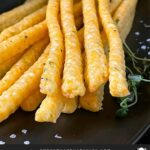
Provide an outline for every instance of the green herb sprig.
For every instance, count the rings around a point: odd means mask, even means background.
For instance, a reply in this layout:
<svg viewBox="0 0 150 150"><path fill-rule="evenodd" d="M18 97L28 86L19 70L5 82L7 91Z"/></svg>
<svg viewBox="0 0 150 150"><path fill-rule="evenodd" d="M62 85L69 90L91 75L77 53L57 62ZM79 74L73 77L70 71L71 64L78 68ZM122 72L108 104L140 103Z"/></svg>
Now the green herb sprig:
<svg viewBox="0 0 150 150"><path fill-rule="evenodd" d="M150 66L150 64L145 64L143 69L141 69L141 68L137 66L139 61L142 62L140 61L144 62L143 65L146 62L150 62L150 59L142 58L135 56L135 54L134 54L126 43L124 43L124 45L126 52L127 53L129 57L131 62L132 62L134 70L136 71L134 73L128 66L126 67L129 73L127 77L128 81L129 88L130 92L130 95L125 97L119 98L120 99L119 103L120 107L117 111L116 114L117 117L122 117L120 118L127 116L128 112L130 107L134 106L138 101L138 96L137 89L141 82L150 82L150 80L144 78L143 76L146 71Z"/></svg>
<svg viewBox="0 0 150 150"><path fill-rule="evenodd" d="M124 42L124 46L125 52L127 55L128 57L129 55L129 58L132 63L133 67L137 73L142 74L150 67L150 64L147 64L147 62L150 62L150 59L144 58L139 57L134 54L130 48L126 43L127 42ZM140 63L138 62L142 62L144 67L143 69L138 66L136 66Z"/></svg>

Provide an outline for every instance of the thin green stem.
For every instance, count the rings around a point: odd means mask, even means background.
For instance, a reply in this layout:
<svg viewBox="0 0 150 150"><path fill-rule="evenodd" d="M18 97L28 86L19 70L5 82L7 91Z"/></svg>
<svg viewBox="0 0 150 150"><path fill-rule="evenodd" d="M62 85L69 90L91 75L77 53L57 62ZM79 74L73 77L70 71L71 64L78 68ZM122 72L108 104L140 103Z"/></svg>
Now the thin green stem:
<svg viewBox="0 0 150 150"><path fill-rule="evenodd" d="M124 45L127 49L130 54L136 59L142 61L149 61L150 63L150 59L149 59L143 58L145 59L135 56L135 55L131 50L127 44L126 43L125 41L124 44Z"/></svg>
<svg viewBox="0 0 150 150"><path fill-rule="evenodd" d="M124 42L124 45L127 49L130 54L131 55L136 59L142 61L150 61L150 59L143 58L145 59L135 56L135 55L131 50L128 45Z"/></svg>
<svg viewBox="0 0 150 150"><path fill-rule="evenodd" d="M134 74L132 70L127 66L126 65L127 70L133 75Z"/></svg>
<svg viewBox="0 0 150 150"><path fill-rule="evenodd" d="M137 72L141 74L141 71L140 70L136 65L133 59L132 58L132 63L134 68Z"/></svg>
<svg viewBox="0 0 150 150"><path fill-rule="evenodd" d="M128 108L127 102L129 98L128 97L124 99L120 104L121 107L124 108Z"/></svg>
<svg viewBox="0 0 150 150"><path fill-rule="evenodd" d="M135 86L133 89L135 98L134 102L128 105L128 108L131 107L137 103L138 99L137 88Z"/></svg>
<svg viewBox="0 0 150 150"><path fill-rule="evenodd" d="M150 80L144 79L141 80L145 82L150 82Z"/></svg>

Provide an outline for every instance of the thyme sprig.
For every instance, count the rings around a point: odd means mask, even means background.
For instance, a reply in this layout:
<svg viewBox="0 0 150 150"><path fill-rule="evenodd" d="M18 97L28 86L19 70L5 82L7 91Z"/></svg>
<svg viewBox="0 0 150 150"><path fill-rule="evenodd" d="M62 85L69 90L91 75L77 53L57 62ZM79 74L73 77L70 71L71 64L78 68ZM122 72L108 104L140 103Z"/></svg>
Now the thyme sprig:
<svg viewBox="0 0 150 150"><path fill-rule="evenodd" d="M130 95L125 97L119 98L120 99L119 103L120 107L117 111L116 114L118 117L124 117L128 114L129 108L135 105L138 101L138 94L137 89L141 82L150 82L150 80L144 78L143 75L150 66L150 64L145 64L143 68L141 68L137 66L140 60L140 63L142 60L143 64L146 62L150 62L150 59L145 58L141 58L135 55L126 43L124 43L124 45L126 49L126 51L129 57L131 62L132 62L135 72L131 71L133 70L127 66L126 69L127 67L128 72L129 72L127 77L130 93Z"/></svg>
<svg viewBox="0 0 150 150"><path fill-rule="evenodd" d="M142 61L146 61L150 62L150 59L145 58L141 58L135 55L125 41L124 43L123 43L125 48L127 51L126 52L136 60Z"/></svg>
<svg viewBox="0 0 150 150"><path fill-rule="evenodd" d="M133 53L133 52L130 48L126 43L125 41L124 43L124 48L126 53L129 57L129 58L132 63L133 67L137 73L142 74L144 73L146 69L150 67L150 64L145 64L148 62L150 62L150 59L144 58L139 57L134 54L136 53ZM144 68L143 70L140 66L139 68L139 64L138 66L139 62L142 62L144 67Z"/></svg>

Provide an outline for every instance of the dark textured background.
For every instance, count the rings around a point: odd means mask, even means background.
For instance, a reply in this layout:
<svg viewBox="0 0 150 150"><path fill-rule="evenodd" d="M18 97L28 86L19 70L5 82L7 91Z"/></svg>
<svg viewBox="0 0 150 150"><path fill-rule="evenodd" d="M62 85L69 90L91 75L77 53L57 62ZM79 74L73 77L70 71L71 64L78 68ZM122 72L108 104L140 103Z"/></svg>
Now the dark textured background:
<svg viewBox="0 0 150 150"><path fill-rule="evenodd" d="M22 143L24 139L29 139L32 143L36 144L37 142L42 144L43 143L51 144L62 143L64 144L69 143L84 144L97 143L101 144L112 143L131 143L150 144L150 130L148 130L148 126L150 115L150 93L149 86L142 86L142 94L140 94L140 99L138 104L131 111L128 118L119 121L114 119L114 115L116 108L115 104L112 99L109 95L105 95L106 100L104 102L104 111L99 113L91 113L80 110L74 114L69 116L66 115L62 115L56 124L49 124L45 123L41 124L34 122L34 114L30 113L25 113L20 110L12 116L6 121L0 124L0 140L3 140L10 144L17 143ZM138 42L142 41L149 46L149 44L145 43L145 39L150 37L150 28L143 28L144 22L145 24L150 24L150 0L140 0L138 6L138 10L136 14L136 18L134 23L134 27L128 38L128 43L133 50L139 49L139 45ZM0 2L0 13L8 9L10 9L22 3L25 0L4 0ZM27 128L29 133L23 137L20 132L22 128ZM9 134L16 133L17 137L14 141L9 138ZM55 133L61 135L63 138L60 140L54 138ZM147 51L139 51L138 54L143 56L147 55ZM140 37L135 37L134 32L138 31L141 33ZM138 22L142 20L144 21L143 25Z"/></svg>
<svg viewBox="0 0 150 150"><path fill-rule="evenodd" d="M21 4L26 0L0 0L0 13L1 13L8 10L12 9L12 8Z"/></svg>

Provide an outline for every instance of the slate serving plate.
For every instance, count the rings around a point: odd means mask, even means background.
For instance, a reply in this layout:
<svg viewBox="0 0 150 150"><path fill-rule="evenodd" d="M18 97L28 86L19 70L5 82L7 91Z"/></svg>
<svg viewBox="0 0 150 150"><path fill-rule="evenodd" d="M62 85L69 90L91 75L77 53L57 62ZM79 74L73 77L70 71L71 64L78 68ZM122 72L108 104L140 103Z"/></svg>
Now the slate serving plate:
<svg viewBox="0 0 150 150"><path fill-rule="evenodd" d="M104 106L104 110L97 113L93 113L82 110L77 110L74 114L70 115L63 114L58 120L56 124L44 123L38 123L34 121L34 113L27 113L19 110L8 119L0 124L0 141L4 141L7 144L23 144L26 140L30 142L30 144L119 144L136 143L141 136L147 131L150 125L150 85L142 85L139 92L139 99L138 103L135 107L130 110L128 117L120 120L115 118L115 112L117 107L112 97L108 93L108 91L106 87ZM150 0L139 0L137 9L136 16L132 30L127 40L128 45L134 50L138 49L140 55L144 57L146 56L149 57L148 53L150 53L150 43L148 39L150 38ZM0 12L11 8L19 3L23 2L23 0L5 0L5 2L0 0ZM10 138L10 134L15 134L17 138ZM22 133L22 128L27 130L26 134ZM134 32L138 32L141 34L138 35ZM146 49L142 47L146 45Z"/></svg>

